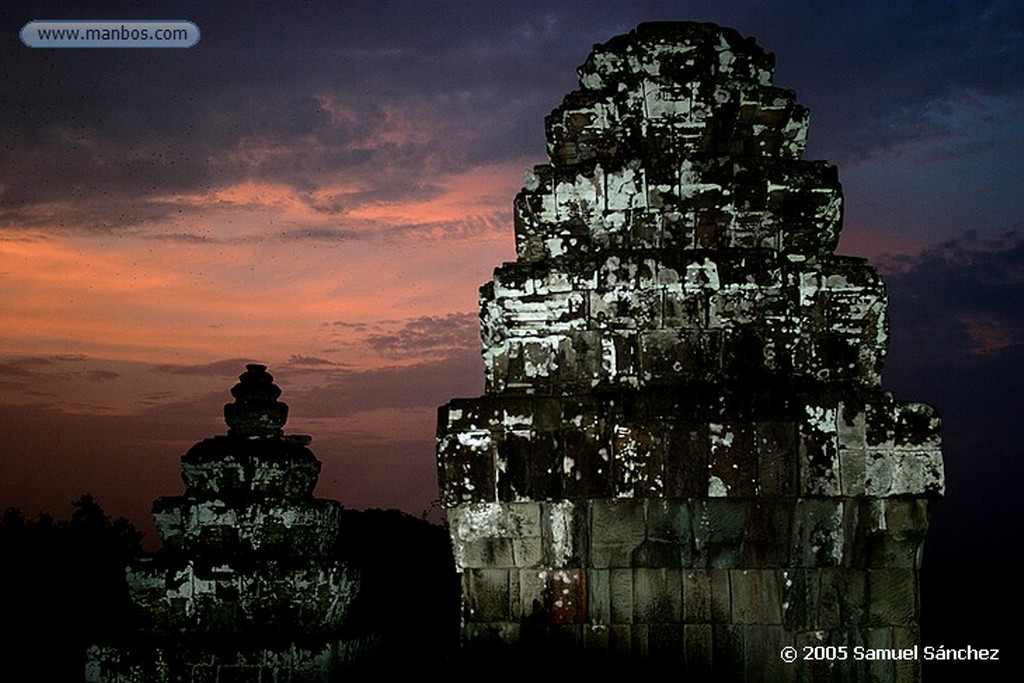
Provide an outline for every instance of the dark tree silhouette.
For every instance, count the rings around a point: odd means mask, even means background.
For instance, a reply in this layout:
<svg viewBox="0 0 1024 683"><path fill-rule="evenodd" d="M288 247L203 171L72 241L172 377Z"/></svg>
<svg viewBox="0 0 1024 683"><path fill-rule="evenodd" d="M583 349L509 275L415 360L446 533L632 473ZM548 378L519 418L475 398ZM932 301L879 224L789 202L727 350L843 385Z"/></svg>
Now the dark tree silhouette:
<svg viewBox="0 0 1024 683"><path fill-rule="evenodd" d="M380 640L374 654L350 673L357 680L375 680L383 672L398 676L416 673L427 663L434 666L455 656L458 645L460 590L447 529L396 510L371 509L362 511L344 510L342 520L342 531L338 540L337 555L360 569L362 585L352 627L364 632L377 634Z"/></svg>
<svg viewBox="0 0 1024 683"><path fill-rule="evenodd" d="M92 496L87 493L74 502L70 520L57 522L50 514L42 513L34 520L28 519L19 509L8 508L0 519L0 602L4 610L4 628L0 643L0 653L8 672L19 672L12 680L78 681L82 679L85 648L90 644L118 638L131 630L130 604L124 577L128 560L142 554L140 542L142 535L125 518L111 520Z"/></svg>

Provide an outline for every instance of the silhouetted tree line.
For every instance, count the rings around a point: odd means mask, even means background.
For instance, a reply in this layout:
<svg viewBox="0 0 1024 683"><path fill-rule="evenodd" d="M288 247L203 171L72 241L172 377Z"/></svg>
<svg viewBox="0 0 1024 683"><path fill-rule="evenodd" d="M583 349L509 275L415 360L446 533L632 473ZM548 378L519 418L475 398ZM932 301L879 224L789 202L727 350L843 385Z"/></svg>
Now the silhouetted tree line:
<svg viewBox="0 0 1024 683"><path fill-rule="evenodd" d="M369 509L364 511L344 510L336 555L360 569L362 583L360 596L354 607L353 626L362 632L378 634L379 644L364 663L349 673L355 680L380 680L376 677L386 673L423 675L424 666L431 666L457 656L460 616L460 579L456 571L447 529L396 510Z"/></svg>
<svg viewBox="0 0 1024 683"><path fill-rule="evenodd" d="M2 608L3 635L0 642L4 672L0 676L12 680L76 681L82 679L85 649L89 644L116 639L131 628L131 609L124 577L127 561L142 554L140 542L143 535L125 518L111 519L88 492L74 502L70 519L58 521L45 512L30 520L17 508L7 508L0 520L0 604Z"/></svg>
<svg viewBox="0 0 1024 683"><path fill-rule="evenodd" d="M124 573L129 561L144 554L141 544L142 535L126 518L111 519L89 493L74 502L70 519L57 521L47 512L30 519L16 508L7 508L0 521L0 680L82 681L86 648L92 644L132 642L135 622ZM446 528L394 510L345 511L336 555L360 569L363 584L350 624L356 632L371 634L376 642L364 667L369 673L450 659L457 649L459 621L459 585Z"/></svg>

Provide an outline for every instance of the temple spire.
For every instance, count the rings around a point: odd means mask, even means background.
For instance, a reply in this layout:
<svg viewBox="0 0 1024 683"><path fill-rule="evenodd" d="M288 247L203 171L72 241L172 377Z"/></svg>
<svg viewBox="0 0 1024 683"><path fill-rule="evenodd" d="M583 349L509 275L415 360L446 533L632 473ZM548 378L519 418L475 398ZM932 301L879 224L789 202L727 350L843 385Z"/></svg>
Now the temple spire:
<svg viewBox="0 0 1024 683"><path fill-rule="evenodd" d="M282 393L280 388L273 383L273 377L263 364L248 364L244 373L239 376L239 382L230 390L236 401L224 405L224 416L229 429L229 435L253 438L280 436L288 414L288 405L277 400Z"/></svg>

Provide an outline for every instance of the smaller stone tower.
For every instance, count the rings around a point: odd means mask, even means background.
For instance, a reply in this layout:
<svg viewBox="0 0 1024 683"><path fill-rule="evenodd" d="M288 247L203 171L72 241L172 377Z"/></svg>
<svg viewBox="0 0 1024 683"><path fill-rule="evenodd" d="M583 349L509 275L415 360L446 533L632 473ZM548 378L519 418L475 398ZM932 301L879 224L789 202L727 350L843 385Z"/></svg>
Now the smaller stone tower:
<svg viewBox="0 0 1024 683"><path fill-rule="evenodd" d="M277 400L281 392L263 365L250 364L231 391L235 399L223 409L229 433L197 442L182 458L183 496L157 498L152 511L163 545L161 552L128 568L128 581L144 641L129 648L94 647L90 651L85 680L98 683L126 680L153 682L223 680L328 681L358 648L358 641L345 627L360 585L357 571L331 555L339 533L342 506L339 502L312 497L321 465L308 447L312 437L282 434L289 408Z"/></svg>

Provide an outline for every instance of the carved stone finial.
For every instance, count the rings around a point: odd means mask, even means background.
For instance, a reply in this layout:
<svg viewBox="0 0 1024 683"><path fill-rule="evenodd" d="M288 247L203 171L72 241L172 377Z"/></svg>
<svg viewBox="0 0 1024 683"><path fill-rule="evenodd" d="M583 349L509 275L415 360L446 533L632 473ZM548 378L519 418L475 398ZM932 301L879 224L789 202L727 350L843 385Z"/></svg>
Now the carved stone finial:
<svg viewBox="0 0 1024 683"><path fill-rule="evenodd" d="M229 428L229 435L252 437L280 436L287 419L288 407L285 403L277 401L281 393L281 389L273 383L273 376L267 372L266 366L258 364L247 364L245 373L239 376L239 382L231 389L231 393L235 398L235 402L224 405L225 420Z"/></svg>

